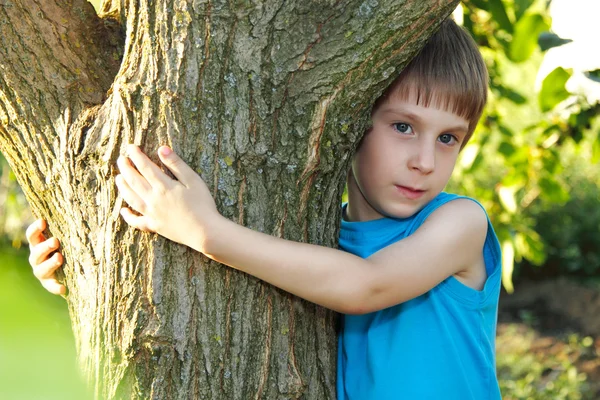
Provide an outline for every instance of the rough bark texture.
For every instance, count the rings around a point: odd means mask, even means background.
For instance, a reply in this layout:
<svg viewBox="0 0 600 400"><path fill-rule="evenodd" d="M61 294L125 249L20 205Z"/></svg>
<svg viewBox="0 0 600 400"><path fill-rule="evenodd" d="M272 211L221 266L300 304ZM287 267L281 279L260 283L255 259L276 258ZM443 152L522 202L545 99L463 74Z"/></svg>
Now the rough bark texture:
<svg viewBox="0 0 600 400"><path fill-rule="evenodd" d="M207 399L335 399L336 315L213 262L183 246L128 228L117 215L122 203L114 186L115 161L126 143L135 142L151 155L160 144L169 144L206 179L223 214L241 224L272 235L335 247L342 190L350 157L368 121L370 105L455 6L457 1L341 0L116 0L104 2L99 18L84 0L0 0L0 150L6 155L36 215L48 219L51 233L63 243L65 281L69 289L68 302L81 365L98 398Z"/></svg>

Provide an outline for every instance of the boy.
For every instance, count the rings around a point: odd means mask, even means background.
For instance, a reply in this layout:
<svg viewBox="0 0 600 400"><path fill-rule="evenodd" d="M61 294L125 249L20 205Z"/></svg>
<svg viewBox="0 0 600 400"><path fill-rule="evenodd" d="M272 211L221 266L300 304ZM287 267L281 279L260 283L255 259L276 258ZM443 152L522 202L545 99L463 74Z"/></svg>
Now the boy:
<svg viewBox="0 0 600 400"><path fill-rule="evenodd" d="M128 158L120 157L118 163L121 174L116 177L117 188L132 210L124 207L120 212L127 223L136 228L159 233L169 239L187 245L217 261L253 275L298 296L345 314L339 340L337 390L339 399L501 399L496 377L494 344L500 280L500 248L485 211L474 200L442 192L449 179L459 153L470 138L487 100L487 71L473 40L452 21L448 19L372 108L372 124L360 143L348 174L348 204L344 204L339 246L343 251L276 238L244 228L221 216L203 180L167 147L160 147L157 154L178 180L170 179L135 146L128 146ZM47 255L59 246L57 239L45 240L42 233L44 222L39 220L28 229L28 239L32 246L30 261L36 274L48 290L61 293L65 289L51 276L62 261L60 254L48 260Z"/></svg>

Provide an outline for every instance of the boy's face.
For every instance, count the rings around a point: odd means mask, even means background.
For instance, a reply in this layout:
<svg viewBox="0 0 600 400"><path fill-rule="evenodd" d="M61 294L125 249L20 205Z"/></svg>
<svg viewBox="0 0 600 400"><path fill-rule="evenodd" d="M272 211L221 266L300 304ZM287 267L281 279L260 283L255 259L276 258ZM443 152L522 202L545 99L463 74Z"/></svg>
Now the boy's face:
<svg viewBox="0 0 600 400"><path fill-rule="evenodd" d="M348 179L348 200L347 218L352 221L364 221L376 219L386 216L398 218L407 218L416 213L443 190L451 175L462 144L468 132L468 120L451 112L436 108L417 105L415 96L411 96L405 101L392 96L378 107L372 118L372 127L366 134L354 157Z"/></svg>

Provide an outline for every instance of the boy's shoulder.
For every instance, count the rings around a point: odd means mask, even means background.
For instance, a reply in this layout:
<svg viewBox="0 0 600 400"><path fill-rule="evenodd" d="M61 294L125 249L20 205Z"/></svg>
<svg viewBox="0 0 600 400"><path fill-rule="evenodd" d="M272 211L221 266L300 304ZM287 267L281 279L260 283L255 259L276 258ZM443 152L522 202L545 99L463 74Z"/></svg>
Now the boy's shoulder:
<svg viewBox="0 0 600 400"><path fill-rule="evenodd" d="M424 206L419 212L415 214L416 225L419 226L427 220L434 214L439 218L443 218L445 222L467 223L471 222L475 224L487 226L489 219L486 211L482 204L475 199L470 197L446 192L442 192Z"/></svg>

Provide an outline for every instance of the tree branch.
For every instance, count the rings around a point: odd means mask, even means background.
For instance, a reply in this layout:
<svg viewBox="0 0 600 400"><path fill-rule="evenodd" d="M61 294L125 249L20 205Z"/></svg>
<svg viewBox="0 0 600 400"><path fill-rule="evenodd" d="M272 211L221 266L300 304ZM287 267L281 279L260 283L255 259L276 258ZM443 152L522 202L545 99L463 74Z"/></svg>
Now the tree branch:
<svg viewBox="0 0 600 400"><path fill-rule="evenodd" d="M63 126L66 131L70 125L86 107L99 104L104 100L120 65L122 35L113 28L107 27L96 14L91 4L84 0L17 0L0 2L0 34L3 39L0 44L0 134L17 146L25 144L24 139L48 131L54 133L46 136L49 141L66 132L56 132L57 126ZM0 141L0 150L6 151L8 147ZM65 123L56 124L59 119Z"/></svg>

